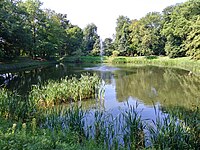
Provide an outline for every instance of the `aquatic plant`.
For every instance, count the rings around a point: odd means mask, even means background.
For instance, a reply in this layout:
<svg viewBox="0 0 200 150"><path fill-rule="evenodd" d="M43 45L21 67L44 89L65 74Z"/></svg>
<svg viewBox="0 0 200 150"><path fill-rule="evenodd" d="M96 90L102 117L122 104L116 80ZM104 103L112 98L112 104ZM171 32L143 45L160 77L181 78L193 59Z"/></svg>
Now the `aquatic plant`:
<svg viewBox="0 0 200 150"><path fill-rule="evenodd" d="M27 97L23 97L19 95L15 92L10 92L5 89L0 89L0 115L8 119L18 120L20 119L24 120L28 118L31 118L32 115L34 115L35 109L34 105Z"/></svg>
<svg viewBox="0 0 200 150"><path fill-rule="evenodd" d="M100 83L101 83L99 78L96 74L92 75L86 74L82 74L80 78L72 77L73 78L66 77L60 81L50 81L45 84L46 85L41 86L39 85L33 86L30 96L38 105L43 107L43 106L47 107L69 102L81 100L90 99L95 98L95 93L98 93L98 90L100 90Z"/></svg>
<svg viewBox="0 0 200 150"><path fill-rule="evenodd" d="M126 110L123 112L122 113L124 123L123 132L123 140L125 145L130 149L143 149L145 146L145 137L144 128L145 130L144 120L143 122L141 118L141 114L137 109L138 105L136 102L136 106L130 106L128 103L128 110Z"/></svg>

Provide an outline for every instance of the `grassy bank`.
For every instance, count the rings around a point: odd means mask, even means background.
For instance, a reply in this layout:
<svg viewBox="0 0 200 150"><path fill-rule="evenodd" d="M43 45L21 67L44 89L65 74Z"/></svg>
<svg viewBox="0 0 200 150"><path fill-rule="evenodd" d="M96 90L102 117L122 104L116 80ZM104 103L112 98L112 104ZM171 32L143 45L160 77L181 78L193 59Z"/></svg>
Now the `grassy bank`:
<svg viewBox="0 0 200 150"><path fill-rule="evenodd" d="M99 56L83 56L79 57L73 56L69 56L71 57L64 57L59 59L60 62L76 63L102 63L101 57Z"/></svg>
<svg viewBox="0 0 200 150"><path fill-rule="evenodd" d="M30 68L35 67L48 65L54 63L56 63L59 62L55 59L49 60L48 61L43 59L35 59L35 60L28 57L17 57L19 58L15 58L15 59L2 62L0 62L0 72L10 71L26 68Z"/></svg>
<svg viewBox="0 0 200 150"><path fill-rule="evenodd" d="M193 60L188 57L184 57L178 58L173 59L168 57L161 57L151 56L149 57L109 57L105 59L105 62L109 63L118 64L124 64L122 63L131 64L149 65L161 66L168 67L173 67L185 69L192 72L196 74L200 74L200 60Z"/></svg>
<svg viewBox="0 0 200 150"><path fill-rule="evenodd" d="M43 65L49 65L49 64L62 62L63 63L103 63L120 64L135 65L133 64L142 65L151 65L168 67L172 67L181 68L192 72L193 73L200 75L200 60L193 60L188 57L184 57L172 59L168 57L159 57L155 56L143 57L120 57L122 56L116 57L103 57L102 61L100 56L83 56L79 57L73 56L69 56L71 57L55 58L49 61L45 60L33 60L29 58L25 57L20 57L12 61L6 62L0 62L0 70L1 72L10 70L14 70L31 67L35 67Z"/></svg>

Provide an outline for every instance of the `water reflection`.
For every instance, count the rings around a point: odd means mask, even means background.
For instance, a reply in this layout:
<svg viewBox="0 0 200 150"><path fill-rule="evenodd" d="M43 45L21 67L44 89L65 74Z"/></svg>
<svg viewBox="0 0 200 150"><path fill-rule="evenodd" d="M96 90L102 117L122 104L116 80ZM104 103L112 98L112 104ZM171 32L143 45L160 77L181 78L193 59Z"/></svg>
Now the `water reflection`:
<svg viewBox="0 0 200 150"><path fill-rule="evenodd" d="M117 100L122 101L127 100L130 96L140 100L147 105L152 105L152 103L159 103L162 105L172 106L170 105L177 106L190 107L193 105L199 106L200 98L200 77L196 76L188 76L188 71L177 69L164 68L152 67L141 67L137 68L128 68L135 71L131 75L129 70L127 74L126 71L117 73L118 77L115 78L116 82L116 86Z"/></svg>
<svg viewBox="0 0 200 150"><path fill-rule="evenodd" d="M49 80L61 80L59 79L66 77L64 76L69 76L73 74L80 75L82 66L74 66L73 64L69 65L61 64L56 64L58 65L53 65L45 67L34 68L34 69L23 70L16 72L2 73L1 76L6 76L4 75L8 74L11 76L8 78L0 78L0 83L1 87L5 87L10 90L13 91L17 91L19 94L24 95L31 90L32 85L41 84L43 84Z"/></svg>
<svg viewBox="0 0 200 150"><path fill-rule="evenodd" d="M196 106L200 106L200 76L189 76L187 71L179 69L165 68L156 67L148 66L133 67L117 66L104 66L104 70L84 69L87 68L99 68L103 66L86 65L62 64L52 65L52 66L36 68L27 70L17 71L19 72L2 73L0 76L0 82L1 86L4 86L10 90L16 90L18 93L23 95L29 93L27 92L31 90L31 86L35 84L42 84L49 80L59 80L66 76L75 75L79 76L81 73L86 72L96 73L102 78L102 82L104 85L105 95L102 99L101 103L97 105L95 101L85 101L81 103L87 108L97 108L105 110L124 108L127 102L134 105L136 101L137 102L141 103L141 107L145 109L145 113L149 115L149 111L153 111L152 103L159 105L167 107L176 106L184 107L188 109L194 105Z"/></svg>

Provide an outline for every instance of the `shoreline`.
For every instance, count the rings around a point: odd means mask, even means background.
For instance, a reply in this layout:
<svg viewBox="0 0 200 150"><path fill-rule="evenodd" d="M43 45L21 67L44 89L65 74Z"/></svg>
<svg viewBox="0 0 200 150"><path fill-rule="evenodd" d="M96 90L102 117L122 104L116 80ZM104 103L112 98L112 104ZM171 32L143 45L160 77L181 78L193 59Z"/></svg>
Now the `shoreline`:
<svg viewBox="0 0 200 150"><path fill-rule="evenodd" d="M193 74L200 75L200 60L193 60L188 57L174 58L174 59L164 56L155 57L153 56L147 57L143 56L139 57L124 57L120 56L116 57L103 57L103 61L101 61L101 57L97 56L98 57L90 56L83 56L78 58L76 57L66 57L58 59L48 60L43 61L39 60L34 60L27 57L21 57L8 63L4 63L0 62L0 72L12 71L15 70L28 68L35 67L44 66L52 64L61 63L99 63L114 64L139 65L149 65L163 67L167 67L178 68L190 71Z"/></svg>

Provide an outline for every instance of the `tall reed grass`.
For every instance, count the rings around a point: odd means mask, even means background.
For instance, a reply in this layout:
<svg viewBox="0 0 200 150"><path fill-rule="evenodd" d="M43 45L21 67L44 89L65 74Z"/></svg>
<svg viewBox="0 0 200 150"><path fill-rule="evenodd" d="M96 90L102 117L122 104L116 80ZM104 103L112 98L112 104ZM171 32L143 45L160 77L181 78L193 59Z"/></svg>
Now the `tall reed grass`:
<svg viewBox="0 0 200 150"><path fill-rule="evenodd" d="M90 99L95 98L95 94L97 94L100 89L100 82L101 84L99 77L96 75L82 74L80 78L73 77L71 78L66 77L60 81L50 81L46 83L46 84L42 86L38 85L34 86L31 91L30 96L35 102L41 106L46 106L44 107L52 106L64 103L81 100Z"/></svg>
<svg viewBox="0 0 200 150"><path fill-rule="evenodd" d="M128 106L128 108L122 111L120 115L115 116L107 112L103 112L98 110L94 111L84 111L81 107L73 106L67 109L66 107L60 106L43 110L42 114L44 119L43 123L34 118L30 122L14 124L6 129L2 130L0 127L0 136L3 142L0 142L0 148L4 147L11 148L12 146L6 144L9 139L13 141L15 146L22 149L24 145L30 148L47 148L60 149L66 148L68 149L72 147L75 148L82 146L85 150L89 147L93 149L130 149L128 150L140 149L198 149L199 147L198 139L193 132L198 132L193 130L182 120L177 117L167 114L163 116L157 115L157 120L142 120L141 117L140 111L137 110L137 106ZM93 118L91 123L87 120ZM1 124L1 117L0 122Z"/></svg>
<svg viewBox="0 0 200 150"><path fill-rule="evenodd" d="M80 78L72 77L71 79L67 77L65 79L61 79L61 81L50 81L44 85L38 85L34 86L32 90L29 95L30 96L22 96L18 95L15 91L11 92L5 89L0 89L0 115L6 118L16 120L20 120L20 119L24 120L32 118L35 116L38 118L42 119L41 115L41 111L45 108L51 107L59 105L63 103L69 103L73 101L93 99L98 98L97 94L101 94L100 84L101 82L98 76L96 75L82 74Z"/></svg>
<svg viewBox="0 0 200 150"><path fill-rule="evenodd" d="M31 102L27 97L23 97L19 95L15 92L10 92L5 89L0 89L0 116L2 116L8 119L19 120L21 119L24 120L28 118L30 118L35 115L36 109L32 100Z"/></svg>

